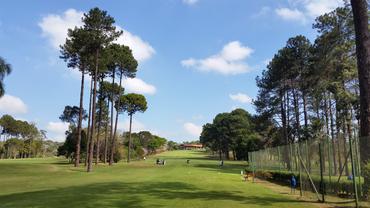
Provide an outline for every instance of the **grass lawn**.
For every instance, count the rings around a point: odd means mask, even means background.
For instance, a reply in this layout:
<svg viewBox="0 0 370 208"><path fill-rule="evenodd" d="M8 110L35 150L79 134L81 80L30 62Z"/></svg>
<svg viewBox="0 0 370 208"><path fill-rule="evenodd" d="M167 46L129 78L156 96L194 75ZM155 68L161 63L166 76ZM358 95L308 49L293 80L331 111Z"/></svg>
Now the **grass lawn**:
<svg viewBox="0 0 370 208"><path fill-rule="evenodd" d="M282 195L256 183L243 182L240 175L243 166L242 162L226 162L223 168L218 167L218 161L209 159L203 152L191 151L175 151L162 153L158 156L150 158L145 161L133 162L129 164L123 163L116 164L112 167L101 165L94 167L93 173L86 173L84 168L74 168L63 159L56 158L12 160L0 160L0 208L19 207L51 208L66 207L126 207L172 207L208 207L212 208L221 207L229 208L248 207L312 207L313 205L298 201ZM156 157L166 160L167 164L163 166L154 165ZM191 160L190 164L186 164L187 158Z"/></svg>

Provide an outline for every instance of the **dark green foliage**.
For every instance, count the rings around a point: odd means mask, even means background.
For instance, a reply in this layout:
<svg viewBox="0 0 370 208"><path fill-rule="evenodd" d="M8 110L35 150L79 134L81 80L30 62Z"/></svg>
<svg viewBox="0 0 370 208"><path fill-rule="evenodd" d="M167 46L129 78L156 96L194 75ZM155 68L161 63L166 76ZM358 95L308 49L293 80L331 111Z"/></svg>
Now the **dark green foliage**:
<svg viewBox="0 0 370 208"><path fill-rule="evenodd" d="M9 75L11 73L12 69L11 65L5 61L1 56L0 59L0 97L1 97L5 94L5 90L3 81L5 76Z"/></svg>
<svg viewBox="0 0 370 208"><path fill-rule="evenodd" d="M59 118L61 121L69 123L71 126L75 128L77 125L79 117L79 114L80 108L76 106L71 106L67 105L67 107L66 105L62 114L61 114ZM86 120L87 118L86 110L83 109L82 116L82 120Z"/></svg>
<svg viewBox="0 0 370 208"><path fill-rule="evenodd" d="M58 152L57 155L60 156L64 156L67 158L74 159L74 155L76 148L77 137L78 135L77 129L75 129L71 132L68 132L66 139L66 140L63 145L62 145L58 148ZM81 133L81 150L86 150L87 140L86 132L83 130ZM85 155L86 157L86 152L85 152L81 155Z"/></svg>
<svg viewBox="0 0 370 208"><path fill-rule="evenodd" d="M221 158L222 152L228 159L229 155L229 151L232 151L234 159L243 160L247 159L248 152L256 150L261 147L261 143L262 144L260 135L255 131L255 127L252 120L252 117L249 113L242 109L237 109L229 113L222 113L217 115L214 119L212 124L209 123L204 125L200 138L200 142L205 146L209 148L213 151L219 152Z"/></svg>
<svg viewBox="0 0 370 208"><path fill-rule="evenodd" d="M128 115L132 115L136 113L137 112L145 112L147 108L147 102L144 96L139 94L131 93L130 93L120 97L119 101L116 102L116 105L115 105L118 112L127 112Z"/></svg>

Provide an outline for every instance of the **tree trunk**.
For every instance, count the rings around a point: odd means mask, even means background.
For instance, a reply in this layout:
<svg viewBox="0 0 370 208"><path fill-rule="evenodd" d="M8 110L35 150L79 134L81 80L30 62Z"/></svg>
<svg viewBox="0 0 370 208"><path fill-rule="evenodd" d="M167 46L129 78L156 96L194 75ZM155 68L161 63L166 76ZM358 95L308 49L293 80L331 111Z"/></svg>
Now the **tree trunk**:
<svg viewBox="0 0 370 208"><path fill-rule="evenodd" d="M82 66L81 77L81 83L80 96L79 115L78 124L77 128L78 134L76 145L75 156L75 162L74 166L77 167L79 167L80 157L81 137L82 127L83 106L83 102L84 88L84 66Z"/></svg>
<svg viewBox="0 0 370 208"><path fill-rule="evenodd" d="M130 114L130 118L129 133L129 138L128 153L127 161L129 164L130 160L131 145L132 140L131 142L131 137L132 123L132 114Z"/></svg>
<svg viewBox="0 0 370 208"><path fill-rule="evenodd" d="M111 155L113 161L113 156L114 156L113 152L115 148L116 135L117 131L118 121L119 113L116 109L116 114L115 123L114 132L112 140L112 150ZM120 94L119 94L117 102L118 106L120 105ZM122 74L121 72L120 79L120 87L122 84Z"/></svg>
<svg viewBox="0 0 370 208"><path fill-rule="evenodd" d="M333 115L332 108L332 100L329 93L329 109L330 123L331 135L332 153L334 169L334 175L338 174L337 173L337 166L336 155L335 138L335 128Z"/></svg>
<svg viewBox="0 0 370 208"><path fill-rule="evenodd" d="M293 90L294 108L295 114L296 126L295 124L296 128L297 138L299 142L301 140L300 135L300 120L299 109L298 94L296 90L294 88Z"/></svg>
<svg viewBox="0 0 370 208"><path fill-rule="evenodd" d="M93 138L95 133L95 128L96 102L97 85L98 69L98 64L99 50L96 51L95 61L95 65L94 82L93 92L92 111L91 132L90 136L89 153L89 159L87 168L87 172L91 172L92 171L92 167L93 153L94 142Z"/></svg>
<svg viewBox="0 0 370 208"><path fill-rule="evenodd" d="M338 169L339 171L342 167L341 151L340 136L340 121L338 109L338 105L336 102L336 133L337 147L338 155L339 169Z"/></svg>
<svg viewBox="0 0 370 208"><path fill-rule="evenodd" d="M96 150L96 160L95 162L97 166L99 164L100 148L100 134L102 115L102 101L99 101L99 107L100 109L98 117L98 122L97 133ZM100 89L101 87L102 82L103 84L103 79L102 77L100 84Z"/></svg>
<svg viewBox="0 0 370 208"><path fill-rule="evenodd" d="M302 96L303 101L303 105L304 119L304 125L306 129L308 126L308 122L307 109L307 105L306 96L304 92Z"/></svg>
<svg viewBox="0 0 370 208"><path fill-rule="evenodd" d="M346 134L348 133L346 129L346 123L345 118L341 119L343 120L342 126L343 136L343 155L345 166L345 172L348 177L349 173L348 160L347 156L348 152L347 151L347 147Z"/></svg>
<svg viewBox="0 0 370 208"><path fill-rule="evenodd" d="M105 133L104 146L104 164L107 163L108 145L108 121L109 119L107 118L105 129ZM107 99L107 106L109 110L109 99Z"/></svg>
<svg viewBox="0 0 370 208"><path fill-rule="evenodd" d="M368 4L366 0L351 0L352 9L354 18L354 23L356 38L356 47L357 61L359 82L360 92L360 135L359 133L360 141L360 150L361 162L363 163L362 167L365 167L365 164L369 162L370 158L370 92L370 36L368 14ZM365 187L370 187L370 178L365 178ZM366 198L368 194L368 190L364 189L364 195Z"/></svg>
<svg viewBox="0 0 370 208"><path fill-rule="evenodd" d="M111 95L111 120L110 137L111 144L110 148L110 152L109 165L111 165L113 164L114 150L114 146L113 129L114 109L114 90L112 90ZM113 69L113 72L112 77L113 75L112 82L112 87L114 86L115 80L115 69Z"/></svg>
<svg viewBox="0 0 370 208"><path fill-rule="evenodd" d="M87 166L88 160L89 159L88 156L90 140L89 141L90 130L91 116L91 112L92 96L92 92L93 80L91 77L90 86L89 105L89 110L88 119L87 136L87 142L86 149L85 162L85 166Z"/></svg>

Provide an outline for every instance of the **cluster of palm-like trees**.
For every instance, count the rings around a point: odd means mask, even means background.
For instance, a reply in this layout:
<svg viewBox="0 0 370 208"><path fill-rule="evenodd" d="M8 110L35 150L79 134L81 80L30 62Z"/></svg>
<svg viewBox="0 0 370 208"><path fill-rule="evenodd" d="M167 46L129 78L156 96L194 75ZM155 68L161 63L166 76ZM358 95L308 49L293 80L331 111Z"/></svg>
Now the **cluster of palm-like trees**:
<svg viewBox="0 0 370 208"><path fill-rule="evenodd" d="M93 8L82 17L83 26L69 29L67 38L65 43L61 48L61 58L65 60L69 68L78 69L81 73L81 81L79 115L77 126L78 137L77 138L75 156L75 166L78 167L80 162L80 152L83 112L84 83L86 74L91 76L90 91L90 97L87 132L88 141L87 150L87 171L91 172L94 155L94 146L96 155L96 164L99 164L100 144L100 133L103 126L105 132L103 162L109 160L109 164L112 165L114 156L116 142L117 132L118 117L120 113L125 112L129 115L131 120L134 113L139 111L144 112L147 108L147 104L144 96L136 94L130 94L124 95L124 89L121 82L125 78L135 78L138 64L133 56L130 48L126 46L115 43L116 39L124 33L116 29L114 25L115 21L113 17L109 16L106 11L103 11L98 8ZM115 120L114 118L114 110L116 110ZM110 123L109 120L109 109L110 111ZM131 127L132 122L130 122L130 131ZM118 78L118 84L116 83Z"/></svg>

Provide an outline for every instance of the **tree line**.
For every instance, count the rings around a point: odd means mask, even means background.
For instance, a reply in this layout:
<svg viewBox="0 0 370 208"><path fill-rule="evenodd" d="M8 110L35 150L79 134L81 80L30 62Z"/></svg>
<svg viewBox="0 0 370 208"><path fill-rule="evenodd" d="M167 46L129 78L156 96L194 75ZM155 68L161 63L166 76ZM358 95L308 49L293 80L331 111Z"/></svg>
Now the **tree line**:
<svg viewBox="0 0 370 208"><path fill-rule="evenodd" d="M330 142L333 148L331 152L334 163L335 174L339 173L340 168L344 165L349 173L349 168L346 162L349 142L356 138L360 137L361 157L364 167L369 159L369 140L365 133L369 131L368 116L368 105L365 101L369 95L360 91L368 91L369 85L366 89L362 89L360 81L368 83L368 68L364 69L367 73L359 73L360 67L358 63L368 61L369 57L359 57L358 36L355 27L357 21L366 18L366 37L361 37L369 41L369 21L367 6L365 1L353 3L360 4L362 17L355 18L350 4L346 3L344 7L340 7L316 18L312 26L317 32L317 36L312 42L302 34L289 38L284 47L278 50L261 75L256 78L258 94L253 103L256 110L256 116L245 116L245 121L240 118L237 122L231 118L235 112L218 114L211 124L204 125L201 137L201 142L213 150L228 157L231 150L238 160L246 157L238 157L237 148L243 147L243 141L256 141L254 146L244 147L244 151L250 151L262 148L282 145L314 139Z"/></svg>
<svg viewBox="0 0 370 208"><path fill-rule="evenodd" d="M34 123L30 123L26 121L18 120L9 115L3 115L0 119L1 134L0 137L0 159L8 159L25 158L38 157L55 156L57 148L60 144L58 142L54 142L46 139L46 131L38 129Z"/></svg>
<svg viewBox="0 0 370 208"><path fill-rule="evenodd" d="M143 95L132 93L124 94L124 88L122 80L126 78L135 78L138 64L133 56L131 50L128 46L122 45L116 43L117 38L124 34L114 26L115 21L114 18L98 8L93 8L87 13L85 13L82 19L83 25L68 30L68 36L65 43L61 47L61 54L60 58L64 60L69 68L78 69L81 73L80 100L79 106L69 106L74 112L72 118L61 116L61 120L70 123L71 130L71 134L75 133L77 137L73 160L76 167L79 166L81 159L81 143L83 135L83 130L82 123L84 119L88 120L87 128L85 132L87 140L86 148L87 158L87 172L91 171L94 158L97 165L100 162L113 164L118 135L117 130L119 115L125 113L129 116L130 122L129 136L128 163L130 160L132 118L135 113L147 111L147 101ZM89 107L87 115L85 115L84 104L84 88L86 75L90 76ZM103 158L100 158L101 147L104 149ZM103 144L100 140L104 137Z"/></svg>

